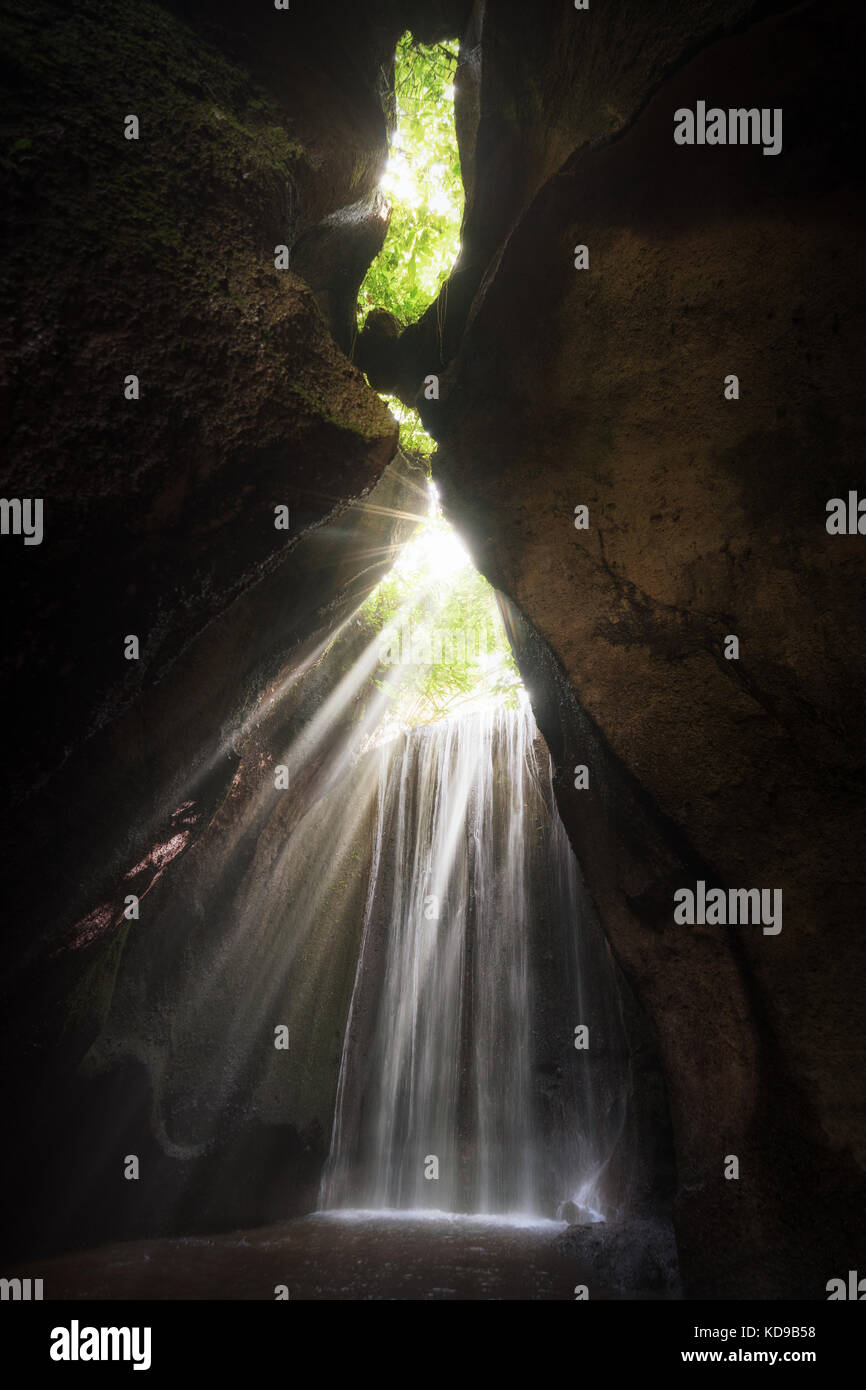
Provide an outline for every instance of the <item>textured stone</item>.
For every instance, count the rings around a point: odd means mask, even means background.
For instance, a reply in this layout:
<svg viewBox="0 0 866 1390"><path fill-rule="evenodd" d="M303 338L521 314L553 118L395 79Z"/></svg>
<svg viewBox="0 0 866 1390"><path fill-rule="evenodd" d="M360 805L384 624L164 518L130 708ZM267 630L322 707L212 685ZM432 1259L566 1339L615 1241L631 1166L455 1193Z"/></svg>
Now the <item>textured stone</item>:
<svg viewBox="0 0 866 1390"><path fill-rule="evenodd" d="M687 1287L695 1293L822 1296L826 1272L847 1267L862 1239L849 1217L862 1189L866 1134L851 1092L861 1053L862 946L858 886L849 871L863 837L863 734L851 717L851 692L863 683L863 567L855 539L825 534L825 501L857 483L863 398L855 363L862 334L862 273L852 227L863 224L862 188L853 175L859 82L849 56L858 50L859 21L851 5L768 18L682 62L617 138L578 148L522 211L483 282L438 402L425 410L441 446L435 467L448 505L485 573L513 601L512 621L540 724L560 766L560 806L614 949L648 1014L662 1050L677 1149L679 1238ZM776 159L750 148L684 148L673 145L673 111L701 99L785 109L785 147ZM749 929L673 927L673 890L702 878L725 887L782 887L786 924L777 938ZM549 53L548 81L583 92L582 60ZM570 767L589 764L591 793L574 792ZM722 1180L725 1154L740 1156L740 1181ZM739 374L741 400L723 399L724 376ZM741 638L739 663L722 657L727 633ZM590 246L590 270L573 269L575 244ZM589 506L589 530L573 528L575 505Z"/></svg>

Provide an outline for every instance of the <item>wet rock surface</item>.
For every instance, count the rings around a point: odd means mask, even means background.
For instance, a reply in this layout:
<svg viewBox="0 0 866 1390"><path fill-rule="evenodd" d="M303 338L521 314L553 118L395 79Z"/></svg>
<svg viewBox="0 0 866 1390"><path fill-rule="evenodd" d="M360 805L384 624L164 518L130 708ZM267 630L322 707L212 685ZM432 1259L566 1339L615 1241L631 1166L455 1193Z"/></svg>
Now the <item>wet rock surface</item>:
<svg viewBox="0 0 866 1390"><path fill-rule="evenodd" d="M291 1300L430 1300L574 1300L574 1285L587 1270L585 1250L574 1253L559 1235L560 1225L517 1227L490 1223L484 1218L416 1219L391 1215L348 1220L320 1214L282 1225L219 1237L138 1243L112 1247L39 1265L46 1299L273 1299L276 1285L287 1285ZM622 1251L618 1263L605 1263L592 1283L592 1298L615 1299L621 1295L615 1286L605 1284L606 1274L622 1272ZM629 1290L629 1297L660 1298L666 1294L657 1286ZM653 1276L654 1265L634 1266Z"/></svg>
<svg viewBox="0 0 866 1390"><path fill-rule="evenodd" d="M506 217L436 401L421 408L441 447L436 463L448 512L469 538L478 566L510 600L524 678L559 770L558 802L612 945L659 1039L671 1107L678 1174L677 1228L687 1289L698 1295L810 1295L816 1266L846 1268L860 1246L866 1132L850 1090L863 1044L858 1013L864 967L858 884L848 871L863 837L863 742L855 711L863 674L864 573L858 538L827 536L825 502L857 486L863 402L856 375L864 296L850 228L863 225L863 199L853 144L860 81L848 56L859 47L860 20L854 6L730 16L734 30L667 53L668 68L631 95L606 133L582 128L553 174L537 163L536 189ZM757 103L785 111L783 152L766 158L757 147L684 148L673 144L673 111L705 98L745 108ZM785 926L775 937L757 927L675 926L672 893L701 879L716 886L782 888ZM547 84L580 93L599 76L591 43L581 54L546 50ZM739 375L740 399L724 399L725 374ZM574 790L575 765L589 767L589 791ZM726 635L739 635L740 660L724 659ZM739 1156L741 1180L724 1179L726 1156ZM574 269L575 245L589 246L589 269ZM575 506L588 507L589 528L575 529Z"/></svg>
<svg viewBox="0 0 866 1390"><path fill-rule="evenodd" d="M594 1287L601 1286L627 1296L639 1295L643 1292L655 1292L660 1296L678 1296L680 1289L678 1256L672 1225L657 1220L637 1220L626 1223L573 1224L555 1240L555 1249L574 1263L578 1275L588 1286L591 1295Z"/></svg>

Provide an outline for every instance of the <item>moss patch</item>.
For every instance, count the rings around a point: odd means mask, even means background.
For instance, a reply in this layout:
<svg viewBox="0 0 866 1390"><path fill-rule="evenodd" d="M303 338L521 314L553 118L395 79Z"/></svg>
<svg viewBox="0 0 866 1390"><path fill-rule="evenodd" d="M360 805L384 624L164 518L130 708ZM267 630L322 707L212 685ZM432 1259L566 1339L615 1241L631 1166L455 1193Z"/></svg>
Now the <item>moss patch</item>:
<svg viewBox="0 0 866 1390"><path fill-rule="evenodd" d="M241 69L233 65L175 17L146 0L84 0L70 8L37 0L25 10L5 4L0 11L0 33L4 54L4 135L0 165L11 186L13 210L31 216L33 244L43 266L58 258L86 257L110 268L140 256L169 271L176 262L198 257L209 212L233 202L241 215L270 196L290 205L295 172L305 153L288 137L278 105ZM123 120L132 113L139 118L140 139L126 140ZM63 184L63 198L56 197L57 184Z"/></svg>

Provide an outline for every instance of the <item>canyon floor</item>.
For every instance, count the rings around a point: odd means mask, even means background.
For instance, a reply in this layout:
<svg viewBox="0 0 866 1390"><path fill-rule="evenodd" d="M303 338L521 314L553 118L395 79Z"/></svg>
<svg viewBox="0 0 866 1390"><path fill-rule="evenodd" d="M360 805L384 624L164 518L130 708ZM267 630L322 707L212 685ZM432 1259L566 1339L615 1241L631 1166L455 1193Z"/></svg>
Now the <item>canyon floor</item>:
<svg viewBox="0 0 866 1390"><path fill-rule="evenodd" d="M51 1300L274 1300L276 1286L286 1285L291 1300L571 1300L586 1268L562 1247L563 1223L510 1224L498 1218L364 1214L345 1216L317 1214L263 1228L216 1236L127 1242L36 1263L23 1273L44 1279L44 1297ZM660 1290L624 1293L592 1285L592 1298L664 1298Z"/></svg>

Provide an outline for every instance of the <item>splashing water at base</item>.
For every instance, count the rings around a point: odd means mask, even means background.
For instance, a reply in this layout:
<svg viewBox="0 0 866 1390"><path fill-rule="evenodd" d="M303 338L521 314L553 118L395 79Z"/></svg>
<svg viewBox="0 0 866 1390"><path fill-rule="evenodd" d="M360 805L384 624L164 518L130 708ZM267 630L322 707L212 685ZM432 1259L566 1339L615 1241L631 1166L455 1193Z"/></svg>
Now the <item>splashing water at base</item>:
<svg viewBox="0 0 866 1390"><path fill-rule="evenodd" d="M579 1206L584 1220L604 1219L599 1182L623 1128L630 1079L612 963L600 933L589 931L577 866L554 803L549 756L528 707L517 711L486 710L421 728L378 748L378 796L373 853L360 954L344 1042L331 1151L320 1193L321 1208L422 1210L557 1217L570 1201ZM574 1026L600 1018L590 1035L604 1058L573 1049Z"/></svg>

